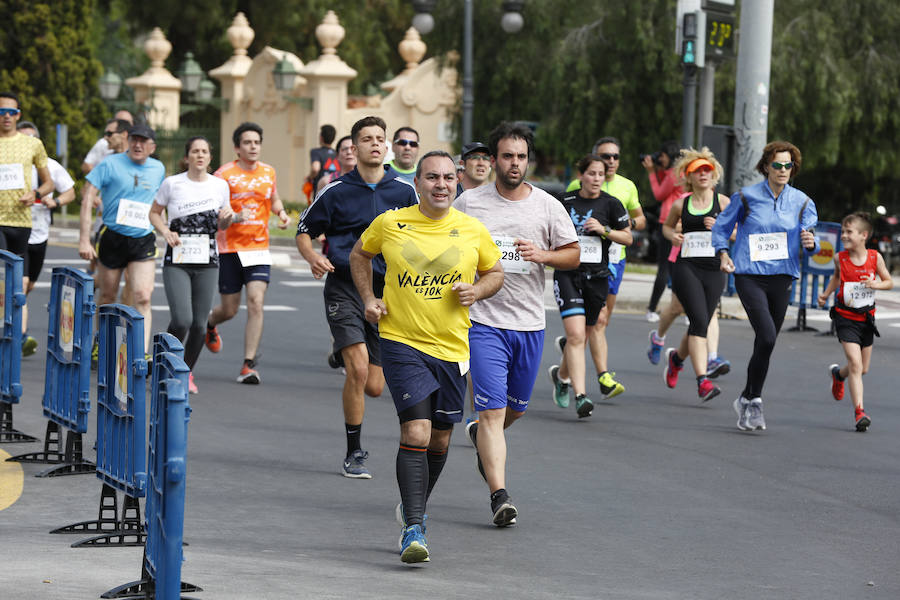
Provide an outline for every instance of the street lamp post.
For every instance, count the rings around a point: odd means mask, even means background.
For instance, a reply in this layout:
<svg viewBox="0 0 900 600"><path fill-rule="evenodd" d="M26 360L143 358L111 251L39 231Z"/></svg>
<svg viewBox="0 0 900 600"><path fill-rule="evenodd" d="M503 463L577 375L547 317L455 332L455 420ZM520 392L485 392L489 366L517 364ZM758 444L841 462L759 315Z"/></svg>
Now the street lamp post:
<svg viewBox="0 0 900 600"><path fill-rule="evenodd" d="M462 130L462 145L472 142L472 123L474 107L473 42L474 35L473 26L473 0L464 0L463 57ZM524 7L524 0L504 0L502 6L504 12L501 22L501 28L508 33L515 33L521 30L524 24L524 20L521 14ZM412 0L416 13L411 24L422 34L427 34L433 30L434 20L431 13L437 0Z"/></svg>

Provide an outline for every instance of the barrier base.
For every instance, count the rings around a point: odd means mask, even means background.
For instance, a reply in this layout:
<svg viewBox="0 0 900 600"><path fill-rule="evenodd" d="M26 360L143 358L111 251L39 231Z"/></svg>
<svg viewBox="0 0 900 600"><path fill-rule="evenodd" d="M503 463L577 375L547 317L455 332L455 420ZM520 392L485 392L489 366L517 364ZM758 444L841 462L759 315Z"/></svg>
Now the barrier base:
<svg viewBox="0 0 900 600"><path fill-rule="evenodd" d="M146 578L138 581L127 583L112 589L101 595L100 598L106 599L137 600L151 599L155 598L155 585L152 579ZM200 587L186 582L181 582L181 593L191 593L204 591ZM196 598L185 596L180 596L182 600L198 600Z"/></svg>
<svg viewBox="0 0 900 600"><path fill-rule="evenodd" d="M787 329L787 331L796 331L803 332L810 331L817 332L818 329L807 325L807 321L806 308L802 306L798 310L797 321L796 325Z"/></svg>
<svg viewBox="0 0 900 600"><path fill-rule="evenodd" d="M19 431L13 427L13 414L12 405L5 402L0 402L0 443L14 443L37 442L39 439Z"/></svg>
<svg viewBox="0 0 900 600"><path fill-rule="evenodd" d="M11 457L7 461L30 463L59 464L61 465L39 472L36 477L45 477L86 473L93 473L97 469L95 464L83 458L82 449L82 434L69 431L67 435L65 452L61 451L60 443L61 437L60 426L53 421L48 421L43 451L23 454Z"/></svg>
<svg viewBox="0 0 900 600"><path fill-rule="evenodd" d="M100 503L97 519L79 522L52 530L50 534L89 533L106 534L98 535L75 543L72 547L108 545L142 545L144 541L133 543L135 535L143 540L145 535L143 524L140 517L140 508L139 499L126 495L124 499L121 520L118 513L117 491L104 482L101 492ZM110 538L107 542L98 538ZM117 535L119 539L115 541Z"/></svg>

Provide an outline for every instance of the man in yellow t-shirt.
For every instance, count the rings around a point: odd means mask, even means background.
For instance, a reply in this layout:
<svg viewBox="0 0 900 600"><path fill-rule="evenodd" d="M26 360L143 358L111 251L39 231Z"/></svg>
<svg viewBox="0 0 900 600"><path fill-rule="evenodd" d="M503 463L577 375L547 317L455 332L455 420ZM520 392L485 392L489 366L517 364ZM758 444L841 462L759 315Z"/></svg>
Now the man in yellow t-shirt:
<svg viewBox="0 0 900 600"><path fill-rule="evenodd" d="M468 306L497 292L503 284L500 252L483 223L451 207L456 191L456 169L452 157L444 151L428 152L418 164L415 180L420 204L380 214L363 233L350 254L351 273L365 307L366 319L379 324L383 369L401 424L401 438L396 461L401 500L397 514L403 528L400 559L404 562L421 562L429 560L423 525L426 501L445 463L453 424L462 420L469 357L468 330L471 325ZM371 260L380 252L387 264L383 299L374 297Z"/></svg>
<svg viewBox="0 0 900 600"><path fill-rule="evenodd" d="M52 192L54 184L48 168L48 158L45 148L39 139L24 135L17 131L17 123L21 117L18 97L10 92L1 92L0 97L0 248L25 258L24 273L28 272L27 256L28 242L32 226L31 207L35 200ZM32 185L32 166L36 168L41 184L34 190Z"/></svg>

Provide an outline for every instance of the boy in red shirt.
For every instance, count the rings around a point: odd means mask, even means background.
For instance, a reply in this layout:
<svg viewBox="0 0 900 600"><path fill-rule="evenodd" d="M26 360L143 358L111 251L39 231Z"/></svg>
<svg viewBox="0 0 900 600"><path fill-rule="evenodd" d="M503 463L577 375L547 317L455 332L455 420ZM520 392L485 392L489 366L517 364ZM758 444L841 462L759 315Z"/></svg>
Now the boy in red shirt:
<svg viewBox="0 0 900 600"><path fill-rule="evenodd" d="M857 212L842 219L841 239L844 249L836 255L834 274L825 290L818 297L819 306L824 306L829 296L837 289L836 302L830 313L848 362L842 367L832 363L830 370L832 381L832 394L835 400L842 400L844 393L844 380L849 378L850 395L854 405L856 430L860 432L866 431L872 420L864 413L862 375L867 373L870 363L874 336L879 336L874 320L875 308L875 290L890 290L893 286L893 281L881 255L875 250L866 248L865 243L872 231L872 225L867 213Z"/></svg>

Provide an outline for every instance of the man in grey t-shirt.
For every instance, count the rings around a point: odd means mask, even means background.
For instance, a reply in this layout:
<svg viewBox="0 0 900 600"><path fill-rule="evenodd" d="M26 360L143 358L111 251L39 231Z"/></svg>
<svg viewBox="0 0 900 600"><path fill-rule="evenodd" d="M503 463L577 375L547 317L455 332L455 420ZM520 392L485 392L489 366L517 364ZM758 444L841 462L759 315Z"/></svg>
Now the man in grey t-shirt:
<svg viewBox="0 0 900 600"><path fill-rule="evenodd" d="M580 251L574 226L560 202L548 194L524 182L529 154L533 147L533 133L526 126L503 122L490 134L489 143L492 167L496 174L496 183L468 190L453 203L455 208L479 219L485 224L502 253L501 261L505 274L504 285L495 296L477 303L470 310L471 328L469 332L470 364L476 409L479 417L465 428L477 452L479 469L489 486L494 525L504 527L515 523L518 513L505 488L506 443L504 430L524 414L540 366L545 328L543 293L545 282L545 264L562 270L578 267Z"/></svg>

